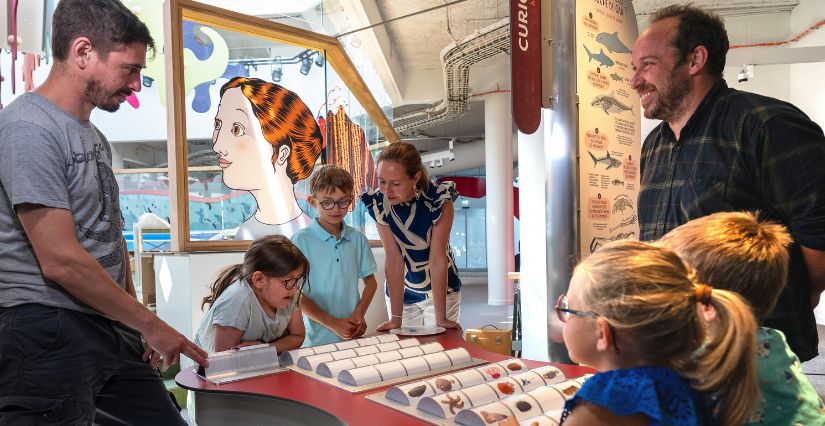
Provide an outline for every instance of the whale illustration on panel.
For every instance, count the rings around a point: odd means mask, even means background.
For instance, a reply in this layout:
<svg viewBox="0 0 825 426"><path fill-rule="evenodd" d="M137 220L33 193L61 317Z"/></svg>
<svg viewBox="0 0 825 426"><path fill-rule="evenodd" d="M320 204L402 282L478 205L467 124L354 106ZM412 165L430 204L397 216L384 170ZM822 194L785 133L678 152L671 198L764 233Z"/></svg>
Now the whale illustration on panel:
<svg viewBox="0 0 825 426"><path fill-rule="evenodd" d="M606 114L610 115L610 113L621 113L627 111L632 111L632 108L618 100L613 93L606 95L599 95L593 98L591 105L592 106L601 108Z"/></svg>
<svg viewBox="0 0 825 426"><path fill-rule="evenodd" d="M614 53L631 53L631 50L620 40L618 36L618 32L611 33L603 32L596 35L596 41L603 45L607 48L609 52Z"/></svg>

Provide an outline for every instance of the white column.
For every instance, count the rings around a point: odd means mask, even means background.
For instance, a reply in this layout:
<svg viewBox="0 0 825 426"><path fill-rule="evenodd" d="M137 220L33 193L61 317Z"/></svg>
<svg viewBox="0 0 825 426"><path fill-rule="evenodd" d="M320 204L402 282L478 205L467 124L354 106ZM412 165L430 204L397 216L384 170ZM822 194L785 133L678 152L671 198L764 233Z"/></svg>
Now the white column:
<svg viewBox="0 0 825 426"><path fill-rule="evenodd" d="M499 305L512 303L512 287L507 278L507 272L514 266L512 194L513 181L512 172L513 165L512 142L512 117L509 93L493 93L485 96L485 141L487 260L488 278L488 305Z"/></svg>
<svg viewBox="0 0 825 426"><path fill-rule="evenodd" d="M121 145L117 143L111 143L112 169L123 169L124 167L123 163L123 159L121 151Z"/></svg>
<svg viewBox="0 0 825 426"><path fill-rule="evenodd" d="M549 360L548 345L548 299L546 265L546 250L545 173L544 150L545 123L550 121L547 116L550 110L543 110L542 123L536 132L529 135L518 132L519 196L520 228L520 295L522 334L522 356L534 360Z"/></svg>

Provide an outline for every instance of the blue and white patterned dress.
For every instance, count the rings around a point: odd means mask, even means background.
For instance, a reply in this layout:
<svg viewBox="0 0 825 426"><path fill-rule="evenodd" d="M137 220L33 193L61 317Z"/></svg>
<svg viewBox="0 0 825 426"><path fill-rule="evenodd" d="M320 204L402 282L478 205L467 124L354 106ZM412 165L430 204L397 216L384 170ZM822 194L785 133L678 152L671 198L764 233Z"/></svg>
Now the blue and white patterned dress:
<svg viewBox="0 0 825 426"><path fill-rule="evenodd" d="M392 206L389 202L385 203L383 193L376 189L363 194L361 198L371 217L380 225L389 226L400 249L405 265L405 281L404 304L413 304L432 297L432 291L429 262L431 231L441 217L443 204L448 201L454 201L458 196L454 182L446 182L439 184L434 180L430 182L426 192L408 202ZM447 273L448 273L447 294L459 292L461 285L453 253L448 243L445 248L448 261Z"/></svg>

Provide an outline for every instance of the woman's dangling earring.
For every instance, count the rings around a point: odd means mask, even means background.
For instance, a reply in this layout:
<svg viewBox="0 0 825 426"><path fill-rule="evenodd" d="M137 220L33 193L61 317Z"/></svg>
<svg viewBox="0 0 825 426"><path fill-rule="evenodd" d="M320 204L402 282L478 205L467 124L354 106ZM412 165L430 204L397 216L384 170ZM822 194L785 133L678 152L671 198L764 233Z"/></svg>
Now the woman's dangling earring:
<svg viewBox="0 0 825 426"><path fill-rule="evenodd" d="M417 186L417 185L414 184L413 186L413 190L414 196L413 195L414 200L418 200L420 196L420 192L421 192Z"/></svg>

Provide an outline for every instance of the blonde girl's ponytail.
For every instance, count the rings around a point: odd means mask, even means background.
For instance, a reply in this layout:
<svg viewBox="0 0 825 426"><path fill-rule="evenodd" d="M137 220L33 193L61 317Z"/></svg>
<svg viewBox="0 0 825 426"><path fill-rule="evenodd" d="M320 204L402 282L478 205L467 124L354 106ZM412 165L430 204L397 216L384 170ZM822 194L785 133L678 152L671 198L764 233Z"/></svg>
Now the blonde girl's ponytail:
<svg viewBox="0 0 825 426"><path fill-rule="evenodd" d="M757 324L751 308L743 298L734 292L714 289L711 291L709 286L697 284L696 310L702 311L707 307L712 307L716 312L715 319L706 322L701 314L696 316L696 321L703 323L707 331L706 343L694 359L692 365L686 366L682 373L686 377L692 380L694 388L703 392L717 395L719 400L719 415L721 424L732 425L743 423L751 412L754 403L760 400L755 367Z"/></svg>

